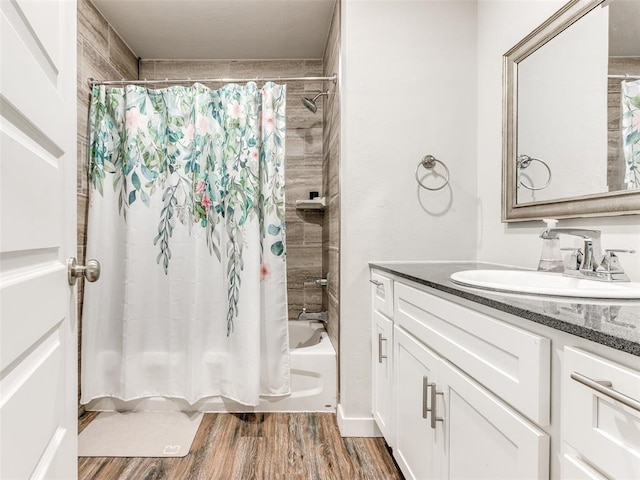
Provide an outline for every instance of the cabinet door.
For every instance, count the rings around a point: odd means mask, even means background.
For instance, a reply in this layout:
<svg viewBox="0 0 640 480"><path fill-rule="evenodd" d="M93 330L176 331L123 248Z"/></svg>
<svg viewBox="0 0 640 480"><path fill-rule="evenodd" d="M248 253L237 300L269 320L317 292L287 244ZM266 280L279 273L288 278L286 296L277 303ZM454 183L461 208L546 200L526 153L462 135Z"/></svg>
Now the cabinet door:
<svg viewBox="0 0 640 480"><path fill-rule="evenodd" d="M571 347L565 347L564 354L562 384L562 440L576 451L575 459L610 478L621 480L640 479L640 372L628 368L587 352ZM570 478L566 470L570 465L563 464L563 478ZM563 452L567 448L563 444Z"/></svg>
<svg viewBox="0 0 640 480"><path fill-rule="evenodd" d="M395 431L395 443L394 456L406 478L419 480L438 478L434 455L435 430L430 427L428 407L429 384L434 381L439 360L433 353L398 327L394 327L394 361L395 383L393 396Z"/></svg>
<svg viewBox="0 0 640 480"><path fill-rule="evenodd" d="M393 328L392 322L375 310L373 316L372 358L373 362L372 366L373 378L373 416L378 426L389 446L394 447L394 442L392 434L391 403L392 382L393 348L392 340Z"/></svg>
<svg viewBox="0 0 640 480"><path fill-rule="evenodd" d="M438 477L450 479L544 479L549 477L549 437L519 414L465 374L444 360L438 370L438 382L436 386L436 407L431 413L442 419L436 422L437 455L443 456L442 469Z"/></svg>

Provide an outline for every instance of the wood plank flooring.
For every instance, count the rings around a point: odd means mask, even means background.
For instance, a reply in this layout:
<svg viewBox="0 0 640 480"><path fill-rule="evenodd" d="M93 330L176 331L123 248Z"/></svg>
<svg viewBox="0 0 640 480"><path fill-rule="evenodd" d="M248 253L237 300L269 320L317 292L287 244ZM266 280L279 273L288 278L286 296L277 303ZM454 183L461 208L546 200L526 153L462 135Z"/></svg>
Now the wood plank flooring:
<svg viewBox="0 0 640 480"><path fill-rule="evenodd" d="M382 438L341 438L334 415L322 413L260 413L242 414L210 413L205 414L189 454L183 458L79 458L79 480L90 480L291 480L403 480ZM88 412L79 419L80 432L97 416L97 412Z"/></svg>

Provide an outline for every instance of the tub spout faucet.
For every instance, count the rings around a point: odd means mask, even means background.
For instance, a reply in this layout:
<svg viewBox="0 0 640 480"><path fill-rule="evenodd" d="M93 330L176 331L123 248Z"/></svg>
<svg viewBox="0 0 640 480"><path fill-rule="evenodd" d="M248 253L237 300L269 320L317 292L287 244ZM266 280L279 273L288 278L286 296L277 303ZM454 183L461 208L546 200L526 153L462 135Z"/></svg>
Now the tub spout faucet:
<svg viewBox="0 0 640 480"><path fill-rule="evenodd" d="M563 275L576 278L583 278L602 281L629 281L629 279L620 266L616 256L608 251L606 255L602 255L601 240L601 232L597 230L570 228L549 228L541 232L540 237L544 239L557 239L559 234L576 236L583 239L583 249L575 251L572 257L577 259L564 269Z"/></svg>
<svg viewBox="0 0 640 480"><path fill-rule="evenodd" d="M306 311L306 307L303 307L303 311L298 315L298 320L317 321L323 323L328 323L328 312L326 311L319 312L313 313Z"/></svg>

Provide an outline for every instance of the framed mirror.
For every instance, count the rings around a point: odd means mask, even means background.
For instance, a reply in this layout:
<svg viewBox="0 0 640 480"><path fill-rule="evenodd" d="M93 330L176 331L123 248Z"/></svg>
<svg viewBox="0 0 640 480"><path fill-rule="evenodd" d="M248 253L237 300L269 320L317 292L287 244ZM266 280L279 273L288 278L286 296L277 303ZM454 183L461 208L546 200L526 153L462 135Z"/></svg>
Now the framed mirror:
<svg viewBox="0 0 640 480"><path fill-rule="evenodd" d="M512 222L540 219L640 214L640 2L636 0L570 0L567 4L503 56L503 129L502 222Z"/></svg>

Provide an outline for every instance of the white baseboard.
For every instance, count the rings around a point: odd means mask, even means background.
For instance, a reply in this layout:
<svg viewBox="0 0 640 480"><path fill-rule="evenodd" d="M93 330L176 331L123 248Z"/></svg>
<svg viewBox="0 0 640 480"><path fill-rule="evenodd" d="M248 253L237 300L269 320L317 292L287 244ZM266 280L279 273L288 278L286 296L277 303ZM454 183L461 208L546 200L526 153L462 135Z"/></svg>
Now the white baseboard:
<svg viewBox="0 0 640 480"><path fill-rule="evenodd" d="M382 437L382 435L373 418L374 417L345 417L341 404L338 404L337 409L337 422L342 437Z"/></svg>

